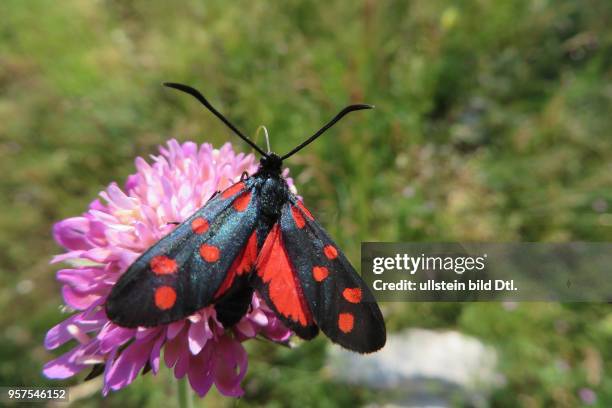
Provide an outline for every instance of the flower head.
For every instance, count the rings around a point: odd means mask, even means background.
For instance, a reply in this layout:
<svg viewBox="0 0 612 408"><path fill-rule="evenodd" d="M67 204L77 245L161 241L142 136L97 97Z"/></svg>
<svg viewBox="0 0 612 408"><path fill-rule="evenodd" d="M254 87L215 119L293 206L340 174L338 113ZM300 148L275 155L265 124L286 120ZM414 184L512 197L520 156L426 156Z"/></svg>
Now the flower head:
<svg viewBox="0 0 612 408"><path fill-rule="evenodd" d="M215 191L222 190L238 180L244 171L251 174L257 169L255 156L235 153L228 142L218 151L209 144L197 145L191 142L181 144L171 139L165 147L160 147L160 156L152 156L153 165L140 158L136 159L136 173L128 177L124 189L113 183L100 194L102 200L94 200L82 216L66 219L56 224L53 230L55 240L68 251L53 258L52 262L68 262L71 268L59 270L56 277L62 283L62 294L67 307L77 312L48 331L45 341L46 349L54 349L69 341L77 341L73 349L44 365L43 373L49 378L62 379L99 364L104 364L104 394L124 387L131 383L142 370L150 370L155 374L160 370L160 356L163 348L165 365L173 370L177 379L187 376L192 387L200 396L206 395L213 383L221 393L228 396L239 396L243 394L240 383L246 373L247 355L241 343L260 334L275 341L286 341L292 334L255 293L249 311L233 328L225 328L216 318L213 306L206 307L183 320L153 328L122 328L108 320L103 306L115 282L140 255L175 227L174 223L185 219L206 203ZM294 190L292 180L287 178L290 188Z"/></svg>

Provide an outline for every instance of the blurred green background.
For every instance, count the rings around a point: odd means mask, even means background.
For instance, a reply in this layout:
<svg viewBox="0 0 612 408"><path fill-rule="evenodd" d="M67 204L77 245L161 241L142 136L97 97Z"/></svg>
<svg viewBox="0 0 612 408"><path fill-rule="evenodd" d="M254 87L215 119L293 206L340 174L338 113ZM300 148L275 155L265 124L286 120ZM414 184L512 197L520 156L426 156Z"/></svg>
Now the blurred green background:
<svg viewBox="0 0 612 408"><path fill-rule="evenodd" d="M61 384L43 379L40 366L57 353L47 353L41 343L47 329L61 320L61 298L49 257L61 251L50 236L52 222L82 213L96 194L113 180L122 181L134 171L133 158L158 152L156 146L173 137L219 145L228 140L244 152L248 148L189 97L159 86L164 81L177 81L199 87L219 109L250 135L262 123L270 130L273 149L282 153L303 140L347 103L368 102L378 109L353 115L287 163L308 205L356 265L361 241L604 241L612 239L612 37L610 0L458 1L350 1L346 0L265 2L111 0L85 1L3 0L0 4L0 175L0 385L78 384L84 376ZM390 332L413 327L459 330L495 347L500 354L500 370L506 382L491 395L491 406L572 407L589 403L579 396L587 389L597 396L593 406L612 407L612 309L609 305L522 303L514 309L498 304L393 304L383 305ZM257 343L249 345L250 365L241 406L323 406L368 404L380 395L333 382L322 368L329 341L321 337L292 351ZM77 402L87 406L175 404L170 377L166 369L158 378L147 376L104 400L96 390ZM235 405L213 391L204 402L208 405Z"/></svg>

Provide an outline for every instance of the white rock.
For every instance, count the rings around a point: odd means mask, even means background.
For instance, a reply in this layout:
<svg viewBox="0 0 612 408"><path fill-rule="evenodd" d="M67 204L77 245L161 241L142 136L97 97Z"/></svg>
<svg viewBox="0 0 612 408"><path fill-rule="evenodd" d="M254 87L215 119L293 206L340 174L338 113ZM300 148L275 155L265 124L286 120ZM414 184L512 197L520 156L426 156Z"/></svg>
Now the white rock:
<svg viewBox="0 0 612 408"><path fill-rule="evenodd" d="M328 368L332 375L340 381L382 390L389 396L394 396L387 406L418 407L439 407L456 406L457 398L476 406L486 406L487 397L491 390L502 382L501 376L496 372L497 354L493 348L485 345L477 339L454 331L436 331L420 329L412 329L390 335L384 348L378 352L368 355L353 353L335 346L331 349L328 358Z"/></svg>

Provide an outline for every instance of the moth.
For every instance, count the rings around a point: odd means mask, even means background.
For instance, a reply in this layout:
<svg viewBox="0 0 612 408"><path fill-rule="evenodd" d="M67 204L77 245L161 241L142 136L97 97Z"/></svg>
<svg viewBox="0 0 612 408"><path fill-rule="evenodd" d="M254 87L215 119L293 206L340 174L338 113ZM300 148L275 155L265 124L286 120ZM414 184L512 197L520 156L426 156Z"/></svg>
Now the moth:
<svg viewBox="0 0 612 408"><path fill-rule="evenodd" d="M314 338L320 330L334 342L350 350L362 353L373 352L383 347L386 340L386 330L382 314L370 290L341 251L301 201L290 190L281 174L282 162L312 142L348 113L373 107L365 104L350 105L341 111L315 134L283 156L264 151L239 131L233 124L214 108L198 90L182 84L168 83L164 85L191 94L230 128L233 132L261 154L258 170L253 175L243 174L240 180L222 192L218 192L200 209L142 254L127 270L114 285L105 305L106 312L110 320L123 327L152 327L184 319L203 307L214 305L219 320L225 328L235 325L248 311L255 290L284 324L300 337L307 340Z"/></svg>

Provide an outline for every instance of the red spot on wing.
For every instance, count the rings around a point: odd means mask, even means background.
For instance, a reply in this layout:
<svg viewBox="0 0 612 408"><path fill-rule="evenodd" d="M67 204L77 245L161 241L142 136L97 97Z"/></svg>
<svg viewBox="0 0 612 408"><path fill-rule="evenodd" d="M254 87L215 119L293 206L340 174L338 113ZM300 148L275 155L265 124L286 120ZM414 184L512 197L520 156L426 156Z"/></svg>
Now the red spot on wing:
<svg viewBox="0 0 612 408"><path fill-rule="evenodd" d="M305 326L309 325L312 321L309 310L306 305L304 297L281 239L281 234L278 224L275 224L268 236L261 250L257 266L257 272L268 288L269 298L278 312L285 317L299 323L300 325Z"/></svg>
<svg viewBox="0 0 612 408"><path fill-rule="evenodd" d="M357 287L358 288L346 288L342 293L343 297L349 302L351 303L355 303L355 304L360 302L362 298L362 294L361 289Z"/></svg>
<svg viewBox="0 0 612 408"><path fill-rule="evenodd" d="M334 246L330 245L326 245L323 250L326 257L331 260L335 259L338 255L338 251L337 250Z"/></svg>
<svg viewBox="0 0 612 408"><path fill-rule="evenodd" d="M317 282L321 282L327 278L329 274L329 270L325 267L321 266L314 266L312 270L312 273L314 278Z"/></svg>
<svg viewBox="0 0 612 408"><path fill-rule="evenodd" d="M159 286L155 291L154 298L155 304L158 308L162 310L166 310L171 308L175 305L177 295L175 291L172 287L168 286Z"/></svg>
<svg viewBox="0 0 612 408"><path fill-rule="evenodd" d="M214 299L218 298L221 296L231 287L236 276L239 276L249 272L255 264L257 257L257 236L255 232L253 232L241 253L234 261L221 285L215 294Z"/></svg>
<svg viewBox="0 0 612 408"><path fill-rule="evenodd" d="M218 261L218 260L220 256L220 252L218 247L206 244L203 244L200 248L200 254L203 259L208 262L211 263Z"/></svg>
<svg viewBox="0 0 612 408"><path fill-rule="evenodd" d="M226 199L231 197L243 189L244 189L244 185L245 186L243 182L239 182L235 184L234 184L224 191L221 195L223 199Z"/></svg>
<svg viewBox="0 0 612 408"><path fill-rule="evenodd" d="M296 225L299 229L301 229L305 226L305 222L304 218L301 213L295 206L291 206L291 213Z"/></svg>
<svg viewBox="0 0 612 408"><path fill-rule="evenodd" d="M172 274L176 272L177 268L177 264L175 260L170 258L166 256L160 255L161 256L156 256L152 258L149 264L152 271L157 275L161 275Z"/></svg>
<svg viewBox="0 0 612 408"><path fill-rule="evenodd" d="M209 228L209 224L207 220L201 217L198 217L193 220L191 224L192 229L194 233L198 234L202 234L206 232Z"/></svg>
<svg viewBox="0 0 612 408"><path fill-rule="evenodd" d="M345 333L348 333L352 331L354 324L354 316L350 313L340 313L338 319L338 326L341 331Z"/></svg>
<svg viewBox="0 0 612 408"><path fill-rule="evenodd" d="M235 210L240 212L245 211L249 204L251 199L251 192L247 192L247 193L240 196L234 201L233 206Z"/></svg>
<svg viewBox="0 0 612 408"><path fill-rule="evenodd" d="M298 200L297 201L297 205L306 215L310 220L314 220L314 218L308 209L304 206L302 201Z"/></svg>

